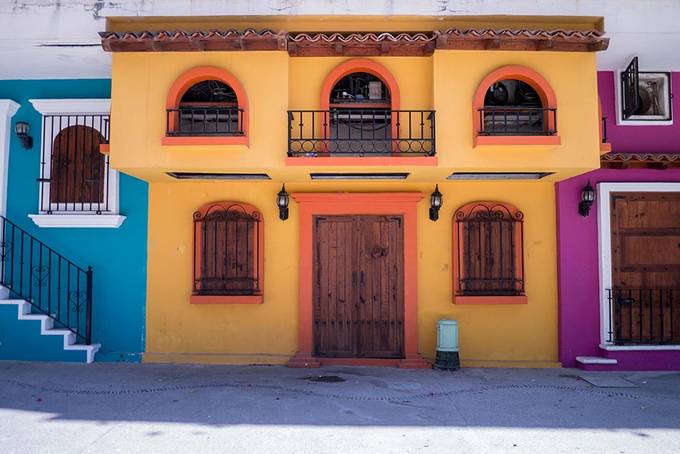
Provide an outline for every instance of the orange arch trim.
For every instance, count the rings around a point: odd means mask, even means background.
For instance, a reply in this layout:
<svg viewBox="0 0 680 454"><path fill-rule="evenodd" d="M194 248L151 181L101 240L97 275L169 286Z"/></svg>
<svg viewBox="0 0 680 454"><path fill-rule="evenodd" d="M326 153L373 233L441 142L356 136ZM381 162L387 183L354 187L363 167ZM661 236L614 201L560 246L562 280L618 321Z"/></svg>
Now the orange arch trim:
<svg viewBox="0 0 680 454"><path fill-rule="evenodd" d="M526 83L534 89L540 97L543 108L557 108L557 101L555 92L545 78L537 72L532 69L523 66L515 65L510 65L499 68L493 71L485 77L479 85L475 93L473 100L473 134L476 139L480 130L480 126L479 109L484 108L484 100L487 90L492 84L501 80L512 79L518 80ZM555 127L551 123L550 127ZM514 140L510 140L509 144Z"/></svg>
<svg viewBox="0 0 680 454"><path fill-rule="evenodd" d="M231 87L235 92L237 99L238 108L243 110L243 123L242 128L244 133L244 137L233 137L219 138L219 143L244 143L244 139L248 138L249 114L249 107L247 94L243 86L235 76L225 69L211 66L202 66L193 68L185 72L173 83L168 92L166 100L166 109L173 109L178 108L182 97L187 90L192 86L200 82L208 80L217 80L223 82ZM215 142L204 143L204 138L198 138L184 137L180 138L172 137L168 137L165 139L179 139L178 144L188 145L197 144L210 144ZM173 140L168 141L164 140L164 144L172 144ZM192 143L193 139L197 143Z"/></svg>
<svg viewBox="0 0 680 454"><path fill-rule="evenodd" d="M388 88L390 93L391 109L398 110L400 105L400 94L398 84L396 80L389 70L381 64L373 60L367 59L350 59L335 67L327 76L322 85L320 106L321 110L328 110L329 108L331 91L337 82L344 77L352 73L361 72L366 72L380 79Z"/></svg>

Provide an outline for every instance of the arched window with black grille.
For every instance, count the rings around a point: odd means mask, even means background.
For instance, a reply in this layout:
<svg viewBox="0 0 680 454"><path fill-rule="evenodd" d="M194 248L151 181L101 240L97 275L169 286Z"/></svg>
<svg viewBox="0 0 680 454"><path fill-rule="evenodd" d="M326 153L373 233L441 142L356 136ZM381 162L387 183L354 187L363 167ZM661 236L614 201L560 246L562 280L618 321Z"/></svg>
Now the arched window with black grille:
<svg viewBox="0 0 680 454"><path fill-rule="evenodd" d="M193 295L262 295L263 226L262 217L258 210L247 204L234 202L216 202L204 206L194 214L194 278Z"/></svg>
<svg viewBox="0 0 680 454"><path fill-rule="evenodd" d="M454 216L454 261L455 295L464 296L519 296L524 294L523 235L523 213L511 205L497 202L474 202L458 209Z"/></svg>

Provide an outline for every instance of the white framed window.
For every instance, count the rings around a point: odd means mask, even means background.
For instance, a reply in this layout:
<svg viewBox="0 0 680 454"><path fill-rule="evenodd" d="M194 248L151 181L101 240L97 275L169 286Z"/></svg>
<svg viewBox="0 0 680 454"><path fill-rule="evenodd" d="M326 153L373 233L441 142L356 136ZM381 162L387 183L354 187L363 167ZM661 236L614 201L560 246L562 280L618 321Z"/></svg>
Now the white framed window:
<svg viewBox="0 0 680 454"><path fill-rule="evenodd" d="M671 73L659 71L639 71L638 60L636 56L624 70L616 72L616 82L615 93L617 116L617 125L628 126L672 125L672 110Z"/></svg>
<svg viewBox="0 0 680 454"><path fill-rule="evenodd" d="M41 156L40 160L38 213L29 215L36 224L42 227L119 227L126 218L119 214L119 174L109 167L109 158L107 150L110 124L110 99L34 99L30 101L36 110L42 114L41 146Z"/></svg>

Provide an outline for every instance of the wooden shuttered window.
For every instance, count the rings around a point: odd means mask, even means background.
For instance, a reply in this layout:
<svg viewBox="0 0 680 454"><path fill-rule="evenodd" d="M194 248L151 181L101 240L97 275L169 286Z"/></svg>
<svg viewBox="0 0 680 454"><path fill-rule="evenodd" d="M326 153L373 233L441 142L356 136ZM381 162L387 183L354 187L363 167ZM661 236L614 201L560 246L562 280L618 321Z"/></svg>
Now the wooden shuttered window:
<svg viewBox="0 0 680 454"><path fill-rule="evenodd" d="M229 202L217 202L204 207L194 214L194 295L262 295L262 253L263 245L262 222L260 213L249 205Z"/></svg>
<svg viewBox="0 0 680 454"><path fill-rule="evenodd" d="M463 296L515 296L524 295L523 248L523 213L512 206L495 202L477 202L461 207L454 215L454 262L455 294Z"/></svg>
<svg viewBox="0 0 680 454"><path fill-rule="evenodd" d="M62 129L56 136L53 144L50 168L51 172L49 198L51 203L95 203L100 204L104 202L105 177L105 156L99 152L99 146L107 140L95 129L89 126L81 125L74 125Z"/></svg>

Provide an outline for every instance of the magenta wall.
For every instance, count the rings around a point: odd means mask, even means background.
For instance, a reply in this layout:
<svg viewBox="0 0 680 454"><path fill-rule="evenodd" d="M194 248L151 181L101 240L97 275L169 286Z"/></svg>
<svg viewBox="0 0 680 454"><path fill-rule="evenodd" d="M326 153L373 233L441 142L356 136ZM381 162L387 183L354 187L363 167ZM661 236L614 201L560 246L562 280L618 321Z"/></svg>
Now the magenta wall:
<svg viewBox="0 0 680 454"><path fill-rule="evenodd" d="M575 367L575 356L605 356L599 348L599 267L597 214L597 200L588 217L578 216L577 209L581 190L589 179L593 185L602 182L680 182L680 169L663 170L637 169L624 170L602 169L569 179L556 185L558 242L559 341L559 358L564 367ZM680 153L680 120L679 97L673 100L673 110L674 126L616 126L613 72L599 72L598 79L603 115L608 117L608 140L612 145L613 152L635 152L639 153L670 152ZM608 352L607 356L618 359L620 368L630 370L651 370L680 369L680 351L664 351L660 352ZM672 91L680 94L680 73L672 73Z"/></svg>
<svg viewBox="0 0 680 454"><path fill-rule="evenodd" d="M672 110L673 125L667 126L616 126L615 96L615 73L610 71L598 72L598 87L602 108L602 115L607 118L607 134L608 142L612 144L614 152L634 153L647 152L662 152L667 153L671 152L680 153L680 110L678 106L680 102L680 73L676 72L671 74L671 93L675 93L676 97L672 101Z"/></svg>
<svg viewBox="0 0 680 454"><path fill-rule="evenodd" d="M600 182L680 182L680 169L664 170L641 169L637 170L620 170L604 169L595 171L560 182L556 187L557 207L558 244L559 342L559 359L564 367L575 367L575 356L602 356L599 346L599 265L597 220L597 200L594 204L588 217L583 217L578 214L577 209L581 190L589 179L594 186ZM630 370L641 369L680 369L680 351L676 352L656 352L653 356L639 352L613 355L619 360L620 365Z"/></svg>

